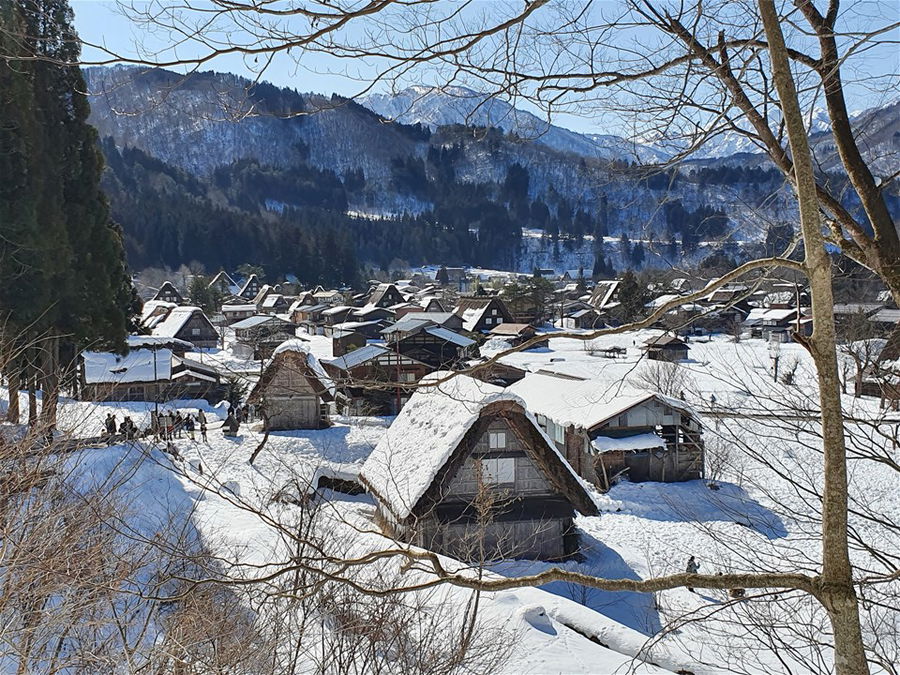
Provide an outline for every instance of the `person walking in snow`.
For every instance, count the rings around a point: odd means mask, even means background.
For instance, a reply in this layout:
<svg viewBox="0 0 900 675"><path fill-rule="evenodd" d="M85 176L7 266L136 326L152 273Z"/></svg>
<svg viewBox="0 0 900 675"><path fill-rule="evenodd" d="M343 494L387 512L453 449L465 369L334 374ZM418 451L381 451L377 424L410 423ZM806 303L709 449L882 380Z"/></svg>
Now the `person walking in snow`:
<svg viewBox="0 0 900 675"><path fill-rule="evenodd" d="M160 425L162 433L162 440L171 440L172 436L172 427L173 421L171 413L165 411L160 418Z"/></svg>
<svg viewBox="0 0 900 675"><path fill-rule="evenodd" d="M691 574L697 574L699 571L699 565L695 559L695 558L692 554L687 561L686 569L686 573ZM695 592L693 587L688 587L689 592Z"/></svg>
<svg viewBox="0 0 900 675"><path fill-rule="evenodd" d="M201 425L205 426L207 421L205 413L202 409L199 409L197 417L198 421Z"/></svg>
<svg viewBox="0 0 900 675"><path fill-rule="evenodd" d="M195 426L194 419L192 415L187 415L184 425L187 432L191 440L195 440L195 434L194 436Z"/></svg>
<svg viewBox="0 0 900 675"><path fill-rule="evenodd" d="M204 442L207 442L207 428L205 416L200 418L199 425L200 429L201 437ZM201 413L202 416L202 410Z"/></svg>

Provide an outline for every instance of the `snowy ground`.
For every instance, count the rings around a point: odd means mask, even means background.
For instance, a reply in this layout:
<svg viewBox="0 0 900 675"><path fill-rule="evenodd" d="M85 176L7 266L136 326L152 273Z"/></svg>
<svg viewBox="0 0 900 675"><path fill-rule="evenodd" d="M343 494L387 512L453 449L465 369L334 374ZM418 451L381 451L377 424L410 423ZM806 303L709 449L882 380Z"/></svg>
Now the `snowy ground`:
<svg viewBox="0 0 900 675"><path fill-rule="evenodd" d="M819 442L815 434L816 384L808 356L799 345L782 345L779 354L781 373L797 364L793 385L773 382L771 353L766 342L715 337L691 340L684 397L707 417L707 439L734 447L712 489L706 481L669 484L623 482L597 499L602 508L598 517L578 517L585 559L565 566L612 578L641 578L683 571L686 558L695 554L703 572L813 569L820 554L814 500L775 477L777 471L793 472L814 487L821 484ZM185 438L174 440L179 460L139 444L83 452L80 458L95 476L130 466L124 486L138 517L161 521L174 511L186 516L209 545L245 564L274 565L286 555L275 522L289 522L300 507L275 501L278 496L300 497L322 476L353 477L391 420L347 417L326 430L273 433L253 466L247 461L263 436L245 425L235 440L212 428L207 442ZM759 646L745 628L754 604L728 604L726 592L679 589L657 594L609 593L563 584L486 595L480 615L513 646L501 670L511 673L625 673L650 639L656 642L640 672L718 672L727 667L759 672L805 671L797 655ZM639 346L657 332L644 331L594 340L552 339L548 347L503 357L528 371L549 371L598 381L607 392L629 392L640 388L638 373L646 366ZM374 507L368 497L328 493L328 537L354 542L356 550L374 551L388 545L371 524ZM851 461L851 477L855 498L887 519L900 522L896 473L875 462ZM89 435L100 431L106 412L128 415L145 425L152 405L142 403L94 404L62 400L59 428ZM890 540L875 522L855 522L861 537L899 555L900 542ZM873 420L878 414L877 400L844 397L849 416ZM851 433L863 434L857 445L868 447L896 433L897 421L892 417L878 428L894 429L887 436L867 435L865 424L847 426ZM495 574L519 574L547 568L545 563L510 562L494 567ZM687 623L660 633L674 618L713 614L704 624ZM321 358L330 357L330 340L312 336L313 351ZM470 597L463 589L447 589L445 597L463 607ZM212 409L201 401L177 404L223 416L225 407ZM605 358L602 351L612 345L627 348L625 358ZM797 416L790 424L772 418L787 412ZM228 358L205 353L206 358Z"/></svg>

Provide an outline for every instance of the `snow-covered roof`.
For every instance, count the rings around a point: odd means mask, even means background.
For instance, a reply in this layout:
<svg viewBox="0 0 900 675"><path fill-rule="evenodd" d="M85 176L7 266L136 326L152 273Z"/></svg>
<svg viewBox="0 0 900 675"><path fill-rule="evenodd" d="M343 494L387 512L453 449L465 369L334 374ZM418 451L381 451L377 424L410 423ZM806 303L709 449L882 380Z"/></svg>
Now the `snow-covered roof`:
<svg viewBox="0 0 900 675"><path fill-rule="evenodd" d="M620 280L602 280L597 282L591 296L591 304L597 308L607 308L611 306L613 297L620 284Z"/></svg>
<svg viewBox="0 0 900 675"><path fill-rule="evenodd" d="M222 305L221 310L223 314L229 312L254 312L258 309L255 304L245 303L226 303Z"/></svg>
<svg viewBox="0 0 900 675"><path fill-rule="evenodd" d="M657 309L674 300L675 300L681 296L674 294L664 294L646 303L645 307L652 309Z"/></svg>
<svg viewBox="0 0 900 675"><path fill-rule="evenodd" d="M462 311L461 316L463 323L463 328L472 333L488 307L486 307L474 308L467 308Z"/></svg>
<svg viewBox="0 0 900 675"><path fill-rule="evenodd" d="M133 349L125 356L104 352L82 352L84 366L84 377L87 384L144 382L165 381L170 379L173 355L170 349Z"/></svg>
<svg viewBox="0 0 900 675"><path fill-rule="evenodd" d="M370 304L366 305L353 311L353 315L362 317L374 313L390 313L389 309L387 308L377 306Z"/></svg>
<svg viewBox="0 0 900 675"><path fill-rule="evenodd" d="M186 350L193 349L193 344L187 341L176 338L140 335L130 335L126 337L129 350L133 350L145 347L150 349L163 347L180 348Z"/></svg>
<svg viewBox="0 0 900 675"><path fill-rule="evenodd" d="M167 312L178 305L176 303L159 300L148 300L143 305L141 315L141 323L145 325L153 317L157 318L157 323Z"/></svg>
<svg viewBox="0 0 900 675"><path fill-rule="evenodd" d="M617 438L605 436L598 436L591 440L592 449L599 453L603 453L613 451L630 451L660 448L665 448L666 444L664 439L654 433L644 433L635 435Z"/></svg>
<svg viewBox="0 0 900 675"><path fill-rule="evenodd" d="M468 347L476 343L471 339L440 326L433 326L425 329L425 332L433 336L459 346L462 347Z"/></svg>
<svg viewBox="0 0 900 675"><path fill-rule="evenodd" d="M259 284L258 278L256 274L251 274L249 278L245 282L238 293L242 296L248 291L253 283Z"/></svg>
<svg viewBox="0 0 900 675"><path fill-rule="evenodd" d="M342 370L348 370L389 352L388 349L380 345L370 344L354 350L343 356L325 361L329 365Z"/></svg>
<svg viewBox="0 0 900 675"><path fill-rule="evenodd" d="M296 308L295 311L298 311L306 313L322 313L331 307L331 305L326 303L322 303L314 305L303 305Z"/></svg>
<svg viewBox="0 0 900 675"><path fill-rule="evenodd" d="M360 477L397 519L402 520L409 516L468 431L478 419L485 406L500 401L511 401L521 406L526 417L579 486L584 490L584 484L558 452L554 445L526 410L522 399L507 390L467 376L440 371L422 378L419 384L439 383L417 389L362 467ZM439 382L451 375L450 380Z"/></svg>
<svg viewBox="0 0 900 675"><path fill-rule="evenodd" d="M231 329L247 329L271 322L288 325L293 325L287 321L276 316L270 315L255 315L241 320L231 325Z"/></svg>
<svg viewBox="0 0 900 675"><path fill-rule="evenodd" d="M239 292L240 288L230 276L223 270L217 273L209 283L208 287L217 286L226 285L230 292L235 293Z"/></svg>
<svg viewBox="0 0 900 675"><path fill-rule="evenodd" d="M345 305L337 305L323 311L322 314L326 316L330 316L344 312L349 312L355 308Z"/></svg>
<svg viewBox="0 0 900 675"><path fill-rule="evenodd" d="M529 324L525 323L513 323L505 322L492 327L493 328L488 332L495 335L510 336L517 336L523 333L533 331L533 327Z"/></svg>
<svg viewBox="0 0 900 675"><path fill-rule="evenodd" d="M749 323L753 324L765 321L783 321L795 317L797 313L797 309L777 309L755 308L750 310L746 320Z"/></svg>
<svg viewBox="0 0 900 675"><path fill-rule="evenodd" d="M203 314L202 310L198 307L190 306L180 306L172 309L163 321L156 325L152 331L154 336L167 337L175 337L192 317L196 314Z"/></svg>
<svg viewBox="0 0 900 675"><path fill-rule="evenodd" d="M507 389L524 400L529 411L552 420L557 424L590 430L637 405L656 397L674 408L696 417L696 413L684 402L656 393L631 391L623 393L617 383L604 382L596 380L574 380L547 374L533 373L512 385Z"/></svg>
<svg viewBox="0 0 900 675"><path fill-rule="evenodd" d="M406 333L416 331L424 326L431 325L435 323L429 319L418 318L413 315L407 315L381 331L382 334L389 335L396 333Z"/></svg>
<svg viewBox="0 0 900 675"><path fill-rule="evenodd" d="M268 293L262 302L262 306L268 308L275 307L279 301L284 301L284 296L280 294L276 293Z"/></svg>

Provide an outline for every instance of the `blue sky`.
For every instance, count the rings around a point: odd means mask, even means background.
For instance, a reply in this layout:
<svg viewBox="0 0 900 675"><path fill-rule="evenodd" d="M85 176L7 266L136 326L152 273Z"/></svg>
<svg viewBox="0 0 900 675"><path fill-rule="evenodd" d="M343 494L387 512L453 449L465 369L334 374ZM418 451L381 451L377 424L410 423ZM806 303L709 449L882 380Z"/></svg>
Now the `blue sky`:
<svg viewBox="0 0 900 675"><path fill-rule="evenodd" d="M136 26L120 14L115 0L70 0L74 10L76 27L80 35L86 42L106 45L111 51L125 55L137 55L137 45L152 49L163 43L159 39ZM264 79L280 86L290 87L303 92L337 93L348 97L360 91L360 81L334 73L348 67L347 61L339 62L319 54L304 54L301 69L292 58L285 56L276 59L266 70ZM892 35L894 44L870 51L856 61L854 70L846 75L861 77L892 75L894 87L900 86L900 31L895 30ZM607 133L622 133L613 119L590 116L584 117L568 114L561 114L553 120L555 124L582 132ZM868 14L876 13L881 19L900 21L900 0L889 0L885 2L852 2L854 18L863 27ZM869 88L861 84L847 87L848 104L851 110L871 107L882 104L888 99L897 97L896 89L892 94L874 96ZM231 72L251 78L255 77L252 64L245 63L241 56L219 57L202 69ZM354 62L348 66L354 70L352 76L365 80L368 66L364 63ZM84 48L83 58L89 61L102 56L95 50ZM182 49L181 55L190 54L188 47Z"/></svg>

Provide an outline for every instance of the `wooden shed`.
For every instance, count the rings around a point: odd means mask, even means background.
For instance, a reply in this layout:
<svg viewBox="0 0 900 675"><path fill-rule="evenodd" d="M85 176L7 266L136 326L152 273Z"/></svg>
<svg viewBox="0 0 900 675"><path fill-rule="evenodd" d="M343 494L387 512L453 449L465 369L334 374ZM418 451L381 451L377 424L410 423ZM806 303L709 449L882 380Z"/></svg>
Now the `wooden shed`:
<svg viewBox="0 0 900 675"><path fill-rule="evenodd" d="M458 374L446 382L418 389L363 466L360 481L379 503L376 518L386 534L421 547L466 560L516 558L561 560L576 553L579 545L572 521L576 512L595 516L597 508L585 487L517 397L493 385ZM435 383L453 374L447 370L428 376Z"/></svg>
<svg viewBox="0 0 900 675"><path fill-rule="evenodd" d="M330 426L329 406L334 400L334 385L314 355L309 352L309 344L296 338L285 342L277 348L259 380L251 392L248 401L264 419L267 430L318 429Z"/></svg>
<svg viewBox="0 0 900 675"><path fill-rule="evenodd" d="M686 342L674 335L665 334L647 341L644 346L648 359L674 362L688 359L688 346Z"/></svg>

